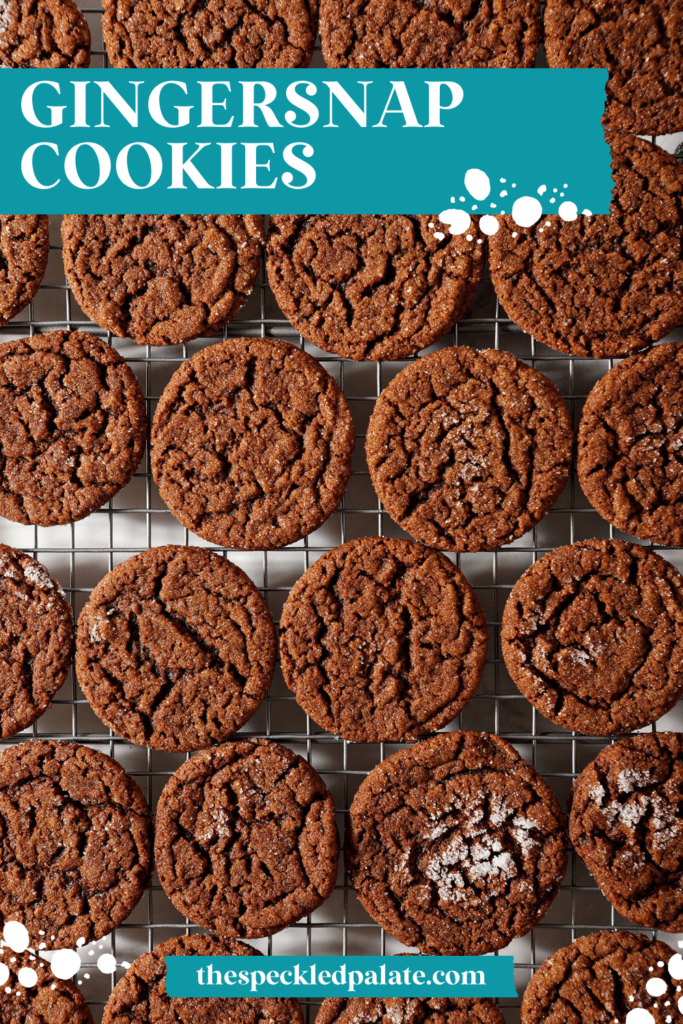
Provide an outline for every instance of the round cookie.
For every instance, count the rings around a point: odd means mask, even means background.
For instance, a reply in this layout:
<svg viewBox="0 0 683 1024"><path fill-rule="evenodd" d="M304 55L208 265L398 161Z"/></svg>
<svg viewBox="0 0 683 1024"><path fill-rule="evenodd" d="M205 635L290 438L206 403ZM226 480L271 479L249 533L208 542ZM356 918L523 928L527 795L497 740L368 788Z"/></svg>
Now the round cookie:
<svg viewBox="0 0 683 1024"><path fill-rule="evenodd" d="M0 1019L5 1024L94 1024L88 1005L76 985L70 981L59 979L53 974L48 963L32 951L16 953L7 945L0 946ZM34 984L26 984L34 975ZM29 979L26 975L28 971L33 972Z"/></svg>
<svg viewBox="0 0 683 1024"><path fill-rule="evenodd" d="M455 235L435 215L331 216L275 215L270 218L267 251L268 280L282 312L306 339L324 350L352 360L394 360L410 356L441 338L465 312L480 283L484 263L483 246L474 220L469 234Z"/></svg>
<svg viewBox="0 0 683 1024"><path fill-rule="evenodd" d="M94 589L78 620L76 667L79 684L95 713L110 728L134 744L169 751L191 751L222 742L239 729L258 709L272 680L276 649L274 625L266 603L245 572L221 556L202 548L171 545L149 549L116 566Z"/></svg>
<svg viewBox="0 0 683 1024"><path fill-rule="evenodd" d="M73 0L4 0L0 23L0 66L12 68L47 68L88 67L90 63L91 36L86 19Z"/></svg>
<svg viewBox="0 0 683 1024"><path fill-rule="evenodd" d="M551 68L608 68L610 73L606 89L607 98L603 122L607 127L634 134L661 135L683 131L683 0L547 0L544 15L544 37L546 57Z"/></svg>
<svg viewBox="0 0 683 1024"><path fill-rule="evenodd" d="M523 760L508 742L487 733L463 731L438 735L396 753L380 763L361 784L350 808L346 846L346 865L362 906L383 929L407 946L416 946L427 955L478 955L491 952L526 934L545 914L556 895L566 868L566 835L562 811L552 791L532 766Z"/></svg>
<svg viewBox="0 0 683 1024"><path fill-rule="evenodd" d="M446 0L442 3L425 3L420 0L385 0L381 3L372 3L367 0L322 0L320 29L324 59L329 67L350 68L400 67L497 68L533 67L541 29L540 3L536 0L484 0L478 3L462 3L457 0Z"/></svg>
<svg viewBox="0 0 683 1024"><path fill-rule="evenodd" d="M446 726L473 698L483 671L488 641L485 614L462 572L442 553L411 541L367 536L347 543L322 555L294 585L284 605L280 621L280 654L284 679L305 712L322 728L356 742L411 741Z"/></svg>
<svg viewBox="0 0 683 1024"><path fill-rule="evenodd" d="M0 344L0 444L4 458L0 472L0 515L15 522L46 527L79 521L106 503L131 480L144 452L147 426L144 398L134 373L117 351L96 336L83 332L56 331Z"/></svg>
<svg viewBox="0 0 683 1024"><path fill-rule="evenodd" d="M543 344L572 355L606 358L626 355L662 339L683 321L683 167L674 157L647 141L611 131L605 134L611 148L614 189L609 215L579 216L569 223L557 215L543 216L532 228L522 228L509 216L499 218L500 229L489 239L489 261L492 282L508 317Z"/></svg>
<svg viewBox="0 0 683 1024"><path fill-rule="evenodd" d="M150 952L138 957L112 991L103 1013L103 1024L130 1024L134 1021L144 1020L148 1024L224 1024L229 1021L233 1024L304 1024L301 1008L297 999L255 998L172 998L167 995L165 983L166 973L165 957L186 955L199 956L260 956L259 951L235 939L218 940L215 936L201 934L189 936L181 935L159 944Z"/></svg>
<svg viewBox="0 0 683 1024"><path fill-rule="evenodd" d="M103 0L103 35L109 61L116 68L284 68L307 67L310 62L317 32L318 0L265 0L255 4L246 0L216 0L179 4L169 0Z"/></svg>
<svg viewBox="0 0 683 1024"><path fill-rule="evenodd" d="M371 416L366 437L366 455L374 488L393 520L414 538L439 548L457 551L491 551L523 535L543 518L564 489L571 465L573 437L570 415L556 387L547 377L507 352L456 347L434 352L403 369L382 392Z"/></svg>
<svg viewBox="0 0 683 1024"><path fill-rule="evenodd" d="M79 939L89 943L106 935L126 919L150 883L152 834L149 808L136 782L111 758L99 751L70 742L41 740L16 745L0 753L0 928L11 919L25 924L32 946L50 949L75 948Z"/></svg>
<svg viewBox="0 0 683 1024"><path fill-rule="evenodd" d="M177 910L196 924L229 937L255 938L273 934L316 910L331 893L336 880L339 848L333 801L322 780L308 762L285 747L267 740L240 740L202 751L183 764L164 787L158 805L156 819L155 864L162 887Z"/></svg>
<svg viewBox="0 0 683 1024"><path fill-rule="evenodd" d="M542 1024L549 1021L570 1021L585 1024L614 1024L614 1020L623 1022L632 1010L644 1009L651 1016L643 1018L657 1024L681 1024L683 1016L677 1006L676 983L668 976L667 964L675 952L668 945L644 935L620 931L603 931L580 937L570 945L560 949L546 960L534 974L524 994L521 1012L521 1024ZM651 979L660 979L666 983L668 992L662 999L648 994L646 986Z"/></svg>
<svg viewBox="0 0 683 1024"><path fill-rule="evenodd" d="M494 1001L486 999L463 999L446 997L429 999L411 998L387 998L383 999L363 998L329 998L324 1000L313 1024L504 1024L504 1017Z"/></svg>
<svg viewBox="0 0 683 1024"><path fill-rule="evenodd" d="M47 216L29 215L0 215L0 326L4 326L26 307L36 295L46 270L49 253L49 221Z"/></svg>
<svg viewBox="0 0 683 1024"><path fill-rule="evenodd" d="M660 544L683 547L683 366L683 344L664 343L645 353L632 356L615 366L593 387L584 406L578 430L577 468L581 486L587 498L600 515L621 531Z"/></svg>
<svg viewBox="0 0 683 1024"><path fill-rule="evenodd" d="M545 718L565 728L591 735L608 735L642 729L668 712L683 694L683 577L672 565L649 549L616 540L593 539L563 546L543 556L525 572L514 587L505 606L502 623L502 652L508 671L521 692Z"/></svg>
<svg viewBox="0 0 683 1024"><path fill-rule="evenodd" d="M122 338L131 337L136 343L156 346L182 344L194 338L219 332L239 311L252 291L259 269L264 234L263 217L248 215L128 215L66 215L62 222L63 259L68 283L83 312L101 327Z"/></svg>
<svg viewBox="0 0 683 1024"><path fill-rule="evenodd" d="M181 365L164 390L156 410L151 437L151 468L162 498L182 525L205 539L229 548L268 549L287 546L316 530L338 507L350 476L355 433L347 401L333 379L316 360L289 343L257 338L236 338L206 348Z"/></svg>
<svg viewBox="0 0 683 1024"><path fill-rule="evenodd" d="M51 579L45 566L18 550L0 543L0 739L7 739L31 725L51 706L52 699L65 680L71 661L73 645L73 616L63 591L57 582Z"/></svg>
<svg viewBox="0 0 683 1024"><path fill-rule="evenodd" d="M620 915L641 926L673 932L683 931L683 734L663 732L640 735L620 740L604 750L584 769L573 786L569 822L569 833L572 844L595 878L601 890Z"/></svg>

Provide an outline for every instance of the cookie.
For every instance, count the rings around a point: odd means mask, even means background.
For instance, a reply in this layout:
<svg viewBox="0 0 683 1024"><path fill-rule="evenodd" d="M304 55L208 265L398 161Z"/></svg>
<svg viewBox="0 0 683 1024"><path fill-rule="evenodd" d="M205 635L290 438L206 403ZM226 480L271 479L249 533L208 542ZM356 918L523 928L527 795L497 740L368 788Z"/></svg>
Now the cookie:
<svg viewBox="0 0 683 1024"><path fill-rule="evenodd" d="M623 1021L632 1010L643 1010L641 1018L657 1024L681 1024L683 1016L677 1006L676 983L671 981L666 966L675 952L668 945L643 935L620 931L603 931L580 937L570 945L560 949L545 961L533 976L523 997L521 1013L522 1024L543 1024L548 1021L579 1022L583 1024L614 1024L614 1020ZM647 990L647 983L655 979L664 983L666 995L662 998L651 996Z"/></svg>
<svg viewBox="0 0 683 1024"><path fill-rule="evenodd" d="M231 339L200 351L178 369L163 392L155 414L151 440L151 467L162 498L182 525L206 540L223 546L246 549L282 548L316 531L338 507L350 476L355 433L347 401L335 382L316 360L288 343L256 338Z"/></svg>
<svg viewBox="0 0 683 1024"><path fill-rule="evenodd" d="M324 1000L315 1019L315 1024L504 1024L504 1017L494 1002L487 999L463 999L446 997L429 999L411 998L389 998L383 999L361 998L344 999L340 998L329 998Z"/></svg>
<svg viewBox="0 0 683 1024"><path fill-rule="evenodd" d="M259 951L235 939L219 940L213 936L201 934L188 936L180 935L156 946L152 951L137 958L114 988L104 1009L103 1024L131 1024L142 1019L148 1024L224 1024L227 1020L234 1024L303 1024L303 1015L297 999L255 998L172 998L167 995L165 983L166 973L165 957L186 955L215 957L222 956L260 956Z"/></svg>
<svg viewBox="0 0 683 1024"><path fill-rule="evenodd" d="M99 751L70 742L40 740L9 747L0 754L0 928L9 920L21 921L29 933L31 946L52 949L70 948L102 938L125 920L149 885L151 872L151 821L149 808L136 782L111 758Z"/></svg>
<svg viewBox="0 0 683 1024"><path fill-rule="evenodd" d="M59 979L53 974L48 963L32 951L17 953L4 944L0 949L0 1018L4 1024L39 1024L94 1024L88 1005L75 984L70 981Z"/></svg>
<svg viewBox="0 0 683 1024"><path fill-rule="evenodd" d="M569 822L569 834L573 845L606 896L620 915L641 926L673 932L683 931L683 734L664 732L640 735L620 740L605 749L584 769L573 786Z"/></svg>
<svg viewBox="0 0 683 1024"><path fill-rule="evenodd" d="M579 426L577 464L580 483L586 497L603 518L625 533L663 545L683 546L683 426L683 344L665 343L644 354L631 356L610 370L593 388L584 406Z"/></svg>
<svg viewBox="0 0 683 1024"><path fill-rule="evenodd" d="M408 357L441 338L465 312L480 282L484 265L483 246L474 221L468 235L454 235L435 215L331 216L271 215L267 246L267 270L269 283L282 312L305 338L323 350L354 360L393 360Z"/></svg>
<svg viewBox="0 0 683 1024"><path fill-rule="evenodd" d="M147 424L144 399L135 375L117 351L98 338L85 332L54 331L48 334L26 337L0 345L0 445L4 457L0 471L0 515L15 522L46 527L79 521L105 504L131 480L145 450Z"/></svg>
<svg viewBox="0 0 683 1024"><path fill-rule="evenodd" d="M91 37L87 21L73 0L7 0L3 5L0 26L0 66L14 68L47 68L88 67L90 63L91 47Z"/></svg>
<svg viewBox="0 0 683 1024"><path fill-rule="evenodd" d="M245 572L221 556L202 548L171 545L149 549L116 566L94 589L78 620L76 665L78 681L95 714L116 733L135 744L168 751L193 751L227 739L256 712L267 692L274 670L276 646L274 626L266 603Z"/></svg>
<svg viewBox="0 0 683 1024"><path fill-rule="evenodd" d="M328 66L343 68L411 67L528 68L533 66L541 28L540 3L536 0L485 0L479 3L427 2L420 0L385 0L381 3L370 3L366 0L322 0L320 28L323 56Z"/></svg>
<svg viewBox="0 0 683 1024"><path fill-rule="evenodd" d="M282 745L266 740L240 740L200 752L182 765L164 787L158 805L156 819L155 862L161 884L176 909L194 923L228 937L255 938L275 933L316 910L332 892L336 878L339 852L334 803L318 773L305 760Z"/></svg>
<svg viewBox="0 0 683 1024"><path fill-rule="evenodd" d="M444 349L415 361L399 373L382 392L371 416L366 437L366 454L373 486L392 519L414 538L436 547L457 551L492 551L526 533L545 516L566 485L572 458L573 434L569 412L552 381L508 352L457 347Z"/></svg>
<svg viewBox="0 0 683 1024"><path fill-rule="evenodd" d="M672 156L652 143L616 132L605 133L612 153L613 196L609 215L581 216L567 222L557 215L543 216L532 228L522 228L509 216L499 218L500 229L489 239L489 261L492 282L508 317L543 344L572 355L608 358L627 355L663 338L683 321L683 166Z"/></svg>
<svg viewBox="0 0 683 1024"><path fill-rule="evenodd" d="M0 326L4 326L26 307L36 295L46 270L49 253L49 222L47 216L29 215L0 215Z"/></svg>
<svg viewBox="0 0 683 1024"><path fill-rule="evenodd" d="M544 15L544 37L546 57L551 68L607 68L609 72L604 122L607 127L634 134L661 135L683 131L683 0L547 0Z"/></svg>
<svg viewBox="0 0 683 1024"><path fill-rule="evenodd" d="M524 573L508 597L502 620L502 653L508 670L517 687L546 719L573 731L602 736L642 729L668 712L683 694L683 576L669 563L649 549L616 540L593 539L563 546L545 555Z"/></svg>
<svg viewBox="0 0 683 1024"><path fill-rule="evenodd" d="M488 640L484 612L462 572L442 553L411 541L367 536L347 543L322 555L294 585L284 605L280 621L280 654L284 679L305 712L322 728L356 742L415 740L448 724L472 700L483 672Z"/></svg>
<svg viewBox="0 0 683 1024"><path fill-rule="evenodd" d="M261 0L256 4L243 0L211 0L205 3L178 4L170 0L103 0L103 35L109 61L115 68L286 68L307 67L311 59L317 31L318 0Z"/></svg>
<svg viewBox="0 0 683 1024"><path fill-rule="evenodd" d="M7 739L31 725L51 706L52 699L64 682L71 662L73 643L73 616L65 595L58 583L50 578L45 566L18 550L0 543L0 738Z"/></svg>
<svg viewBox="0 0 683 1024"><path fill-rule="evenodd" d="M83 312L99 326L122 338L131 337L136 343L156 346L181 344L198 337L218 332L238 313L251 292L258 273L264 232L262 216L214 215L129 215L66 215L62 222L63 260L68 283Z"/></svg>
<svg viewBox="0 0 683 1024"><path fill-rule="evenodd" d="M513 939L525 935L545 914L556 895L566 868L566 835L562 811L551 789L508 742L487 733L463 731L440 734L392 755L371 771L359 788L350 808L346 845L346 866L359 899L370 916L395 939L428 955L481 955L504 947Z"/></svg>

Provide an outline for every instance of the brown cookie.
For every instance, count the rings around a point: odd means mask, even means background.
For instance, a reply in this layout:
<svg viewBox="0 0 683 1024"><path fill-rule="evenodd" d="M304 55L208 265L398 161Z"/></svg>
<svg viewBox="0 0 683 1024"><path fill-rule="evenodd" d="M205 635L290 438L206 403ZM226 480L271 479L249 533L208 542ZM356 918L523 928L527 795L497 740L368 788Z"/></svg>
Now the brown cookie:
<svg viewBox="0 0 683 1024"><path fill-rule="evenodd" d="M136 343L156 346L182 344L194 338L218 332L238 313L251 292L259 269L264 230L261 216L217 215L128 215L66 215L62 222L63 259L68 283L83 312L98 325L122 338L131 337Z"/></svg>
<svg viewBox="0 0 683 1024"><path fill-rule="evenodd" d="M577 466L580 483L587 498L600 515L621 531L660 544L683 547L683 369L683 344L664 343L647 353L634 355L615 366L593 388L584 406L579 426Z"/></svg>
<svg viewBox="0 0 683 1024"><path fill-rule="evenodd" d="M93 1024L93 1020L87 1003L74 983L60 979L53 975L48 963L32 951L17 953L4 944L0 949L0 976L4 979L0 985L0 1018L4 1024L74 1024Z"/></svg>
<svg viewBox="0 0 683 1024"><path fill-rule="evenodd" d="M46 68L87 67L90 63L91 36L86 19L73 0L3 0L0 22L0 66L14 68Z"/></svg>
<svg viewBox="0 0 683 1024"><path fill-rule="evenodd" d="M473 699L484 668L488 639L484 612L463 573L442 553L411 541L369 536L348 542L322 555L295 584L286 600L280 620L280 654L285 681L306 713L322 728L355 742L411 741L447 725Z"/></svg>
<svg viewBox="0 0 683 1024"><path fill-rule="evenodd" d="M669 563L649 549L616 540L593 539L563 546L543 556L522 575L507 600L502 621L502 652L508 671L518 688L545 718L568 729L592 735L608 735L644 728L669 711L683 694L683 576Z"/></svg>
<svg viewBox="0 0 683 1024"><path fill-rule="evenodd" d="M541 21L539 0L486 0L476 3L457 0L384 0L380 3L363 0L322 0L320 27L323 55L328 66L349 68L410 67L487 68L533 67L540 36Z"/></svg>
<svg viewBox="0 0 683 1024"><path fill-rule="evenodd" d="M11 919L25 924L32 947L44 943L47 949L75 948L79 939L88 943L106 935L126 919L149 884L151 872L151 824L149 808L137 784L112 758L93 749L68 742L42 740L19 744L0 753L0 928Z"/></svg>
<svg viewBox="0 0 683 1024"><path fill-rule="evenodd" d="M317 32L318 0L260 0L256 3L245 0L211 0L178 4L171 0L103 0L103 34L109 60L115 68L286 68L307 67L310 62Z"/></svg>
<svg viewBox="0 0 683 1024"><path fill-rule="evenodd" d="M94 589L78 620L76 667L79 684L97 716L114 731L134 743L159 750L192 751L227 739L255 713L265 696L273 675L276 647L274 625L266 603L247 575L226 559L203 548L170 545L147 550L116 566Z"/></svg>
<svg viewBox="0 0 683 1024"><path fill-rule="evenodd" d="M683 166L672 156L652 143L616 132L605 133L612 153L613 196L609 215L581 216L568 223L557 215L543 216L532 228L522 228L509 216L499 218L500 229L489 239L489 260L492 282L507 315L525 331L547 346L572 355L605 358L627 355L663 338L683 321Z"/></svg>
<svg viewBox="0 0 683 1024"><path fill-rule="evenodd" d="M80 520L106 503L131 480L145 450L147 424L144 399L135 375L117 351L96 336L83 332L56 331L0 344L0 444L4 458L0 470L0 515L25 525L51 526Z"/></svg>
<svg viewBox="0 0 683 1024"><path fill-rule="evenodd" d="M235 939L220 940L213 936L198 934L189 936L178 936L158 945L150 952L138 957L112 991L104 1010L103 1024L129 1024L143 1020L148 1024L224 1024L228 1021L232 1024L303 1024L303 1016L299 1002L295 999L258 998L172 998L167 995L165 983L166 973L165 956L261 956L258 950Z"/></svg>
<svg viewBox="0 0 683 1024"><path fill-rule="evenodd" d="M71 661L73 645L73 616L63 591L57 582L51 579L45 566L18 550L0 543L0 738L7 739L34 723L51 705L52 699L65 680Z"/></svg>
<svg viewBox="0 0 683 1024"><path fill-rule="evenodd" d="M29 215L0 215L0 326L4 326L26 307L36 295L46 270L49 252L49 222L47 216Z"/></svg>
<svg viewBox="0 0 683 1024"><path fill-rule="evenodd" d="M299 332L317 347L352 360L390 360L404 358L430 345L449 331L469 306L481 279L484 261L483 248L475 221L467 234L455 235L435 215L335 216L271 215L267 247L267 277L281 310Z"/></svg>
<svg viewBox="0 0 683 1024"><path fill-rule="evenodd" d="M683 734L663 732L640 735L620 740L604 750L584 769L573 786L569 822L569 833L573 846L619 914L638 925L673 932L683 931Z"/></svg>
<svg viewBox="0 0 683 1024"><path fill-rule="evenodd" d="M429 999L411 998L387 998L383 999L361 998L344 999L340 998L329 998L324 1000L315 1019L315 1024L504 1024L504 1017L494 1001L486 999L464 999L446 997Z"/></svg>
<svg viewBox="0 0 683 1024"><path fill-rule="evenodd" d="M156 819L155 862L161 884L177 910L195 923L225 936L255 938L277 932L317 909L331 893L337 876L338 846L334 803L323 782L308 762L285 747L267 740L241 740L200 752L182 765L165 786L158 803Z"/></svg>
<svg viewBox="0 0 683 1024"><path fill-rule="evenodd" d="M363 781L350 808L346 847L346 865L361 903L374 920L394 938L427 954L478 955L493 951L526 934L543 917L555 897L566 868L566 835L562 811L551 789L507 741L485 733L464 731L440 734L384 759Z"/></svg>
<svg viewBox="0 0 683 1024"><path fill-rule="evenodd" d="M523 535L543 518L564 489L571 465L573 437L570 415L556 387L547 377L507 352L456 347L444 349L417 360L400 372L382 392L371 416L366 437L366 455L374 488L391 517L407 532L424 543L454 551L491 551Z"/></svg>
<svg viewBox="0 0 683 1024"><path fill-rule="evenodd" d="M178 369L163 392L156 411L152 430L151 467L162 497L182 525L207 540L228 547L248 549L280 548L303 538L321 526L338 507L350 476L355 434L350 411L342 391L317 361L289 343L257 338L230 339L200 351Z"/></svg>
<svg viewBox="0 0 683 1024"><path fill-rule="evenodd" d="M570 945L560 949L546 960L535 973L524 994L521 1013L522 1024L546 1024L551 1021L587 1024L612 1024L616 1021L623 1022L630 1011L642 1008L648 1011L653 1024L681 1024L683 1016L677 1007L678 993L667 972L667 964L675 952L668 945L644 935L620 931L604 931L582 936ZM652 979L661 979L667 985L665 997L656 998L647 992L646 984Z"/></svg>
<svg viewBox="0 0 683 1024"><path fill-rule="evenodd" d="M683 131L683 0L547 0L544 14L545 50L550 68L608 68L609 73L604 123L607 127L634 134L661 135Z"/></svg>

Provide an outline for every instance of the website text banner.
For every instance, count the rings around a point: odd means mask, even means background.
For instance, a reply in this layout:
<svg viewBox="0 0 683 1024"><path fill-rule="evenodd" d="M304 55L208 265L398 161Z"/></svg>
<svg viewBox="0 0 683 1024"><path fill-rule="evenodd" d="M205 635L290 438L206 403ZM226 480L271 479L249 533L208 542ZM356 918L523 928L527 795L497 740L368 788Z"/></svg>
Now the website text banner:
<svg viewBox="0 0 683 1024"><path fill-rule="evenodd" d="M427 956L415 955L402 957L362 956L325 956L315 957L273 956L258 958L230 957L166 956L166 990L170 997L233 997L360 997L515 997L513 956L471 957Z"/></svg>
<svg viewBox="0 0 683 1024"><path fill-rule="evenodd" d="M601 127L607 71L598 69L368 70L211 70L7 69L0 78L6 149L0 167L3 213L80 213L433 213L457 207L474 214L511 213L514 202L527 196L541 202L543 213L557 212L562 203L595 213L608 213L612 187L609 152Z"/></svg>

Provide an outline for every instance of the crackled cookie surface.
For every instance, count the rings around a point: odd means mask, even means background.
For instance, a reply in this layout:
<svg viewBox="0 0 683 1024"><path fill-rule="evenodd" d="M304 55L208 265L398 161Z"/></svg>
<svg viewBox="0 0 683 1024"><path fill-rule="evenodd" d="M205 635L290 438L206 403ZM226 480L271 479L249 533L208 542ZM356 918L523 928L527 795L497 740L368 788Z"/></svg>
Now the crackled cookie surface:
<svg viewBox="0 0 683 1024"><path fill-rule="evenodd" d="M14 68L46 68L87 67L90 62L91 37L87 21L73 0L3 0L0 24L0 66Z"/></svg>
<svg viewBox="0 0 683 1024"><path fill-rule="evenodd" d="M7 945L0 947L0 972L5 979L0 987L0 1018L4 1024L66 1024L94 1024L88 1005L74 982L56 978L47 962L31 951L16 953ZM36 979L33 985L26 985L26 971L32 971Z"/></svg>
<svg viewBox="0 0 683 1024"><path fill-rule="evenodd" d="M0 326L3 326L23 310L36 295L46 270L49 252L49 222L47 216L29 215L1 215L0 220Z"/></svg>
<svg viewBox="0 0 683 1024"><path fill-rule="evenodd" d="M330 998L324 1000L315 1019L315 1024L504 1024L504 1016L492 1000L447 998L422 999L418 998L389 998L383 999L361 998Z"/></svg>

